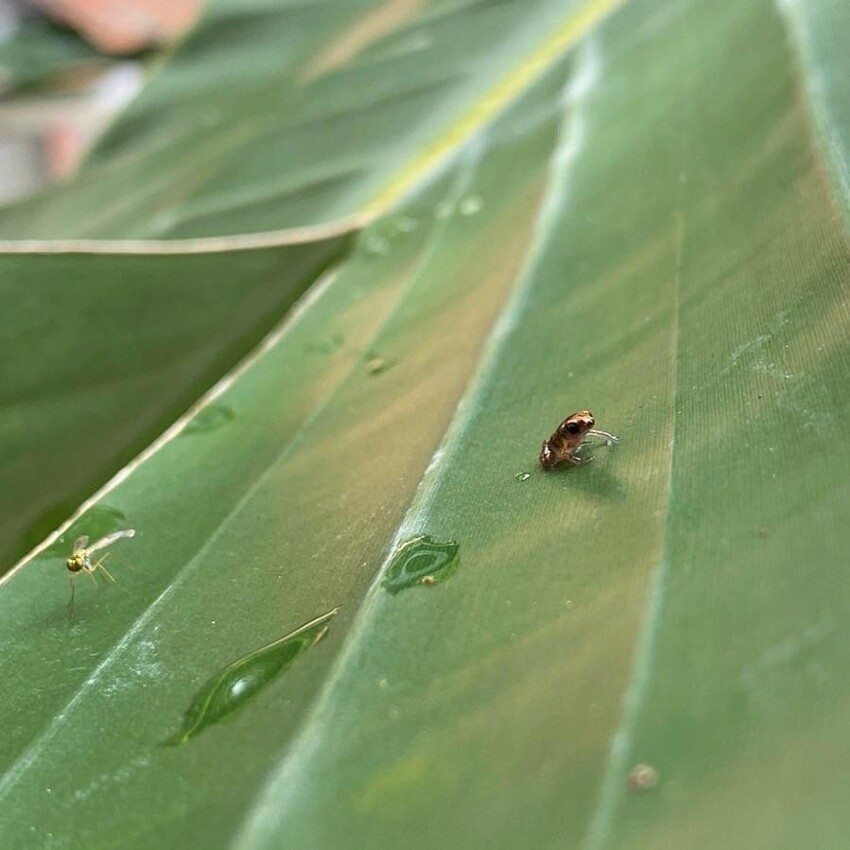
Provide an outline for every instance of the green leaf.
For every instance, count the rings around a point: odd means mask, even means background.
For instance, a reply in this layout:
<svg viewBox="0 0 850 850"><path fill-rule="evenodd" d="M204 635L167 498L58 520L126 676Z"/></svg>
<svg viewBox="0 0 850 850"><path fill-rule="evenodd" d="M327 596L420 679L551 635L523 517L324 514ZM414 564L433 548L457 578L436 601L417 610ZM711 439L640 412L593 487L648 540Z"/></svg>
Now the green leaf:
<svg viewBox="0 0 850 850"><path fill-rule="evenodd" d="M346 238L254 250L175 255L45 252L0 254L0 298L6 318L1 330L0 396L6 413L0 423L0 554L4 565L11 565L66 519L74 509L152 442L276 328L281 316L344 249Z"/></svg>
<svg viewBox="0 0 850 850"><path fill-rule="evenodd" d="M68 415L42 421L55 440L92 409L72 389L101 374L105 426L75 453L112 480L56 526L0 587L4 736L0 765L0 845L12 847L333 847L820 848L846 845L850 819L836 768L850 744L842 726L849 683L846 495L849 472L848 277L846 50L850 27L840 3L631 0L623 5L536 0L519 3L288 4L221 1L105 139L78 181L7 211L5 235L73 241L7 244L8 296L32 291L32 324L10 322L13 343L36 336L47 354L27 348L11 372L38 407L44 386L68 386ZM192 351L203 350L170 395L157 389L131 410L113 394L103 354L60 356L47 331L65 314L46 295L73 262L81 268L184 268L185 302L160 295L126 364L170 387ZM279 656L256 648L338 606L331 632L220 724L243 659L286 665L293 643ZM137 531L110 559L115 585L78 588L75 619L69 622L63 564L75 533L100 534L113 522ZM585 408L623 440L581 467L538 468L539 444L569 412ZM282 265L265 279L280 286L238 331L244 347L216 360L226 318L212 294L256 281L245 266L269 254ZM129 340L154 279L75 278L88 312L110 303L111 340ZM155 225L165 189L132 194L157 161L176 192L169 225ZM163 338L193 318L204 322L157 374L151 368ZM200 97L232 110L223 130L192 125ZM461 65L458 81L434 89L434 110L411 93ZM150 422L121 435L149 404L171 426L161 439ZM182 720L207 726L179 747L160 747ZM235 118L301 130L264 137ZM125 219L105 191L111 173L127 202ZM20 457L43 414L21 419ZM103 222L68 219L69 208L93 213L100 198ZM281 319L296 290L313 284L298 309ZM304 265L289 274L291 251L303 252ZM108 243L149 234L162 241ZM122 468L118 450L139 455Z"/></svg>

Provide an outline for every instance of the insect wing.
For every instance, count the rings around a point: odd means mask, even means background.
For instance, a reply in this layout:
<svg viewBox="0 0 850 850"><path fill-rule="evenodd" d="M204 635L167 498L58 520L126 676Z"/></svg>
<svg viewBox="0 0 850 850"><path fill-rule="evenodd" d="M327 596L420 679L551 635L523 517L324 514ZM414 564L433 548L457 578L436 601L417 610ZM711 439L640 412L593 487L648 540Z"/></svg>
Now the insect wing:
<svg viewBox="0 0 850 850"><path fill-rule="evenodd" d="M89 539L88 535L83 535L74 542L73 547L74 552L85 549Z"/></svg>
<svg viewBox="0 0 850 850"><path fill-rule="evenodd" d="M96 541L86 549L88 555L98 550L110 545L117 540L124 538L132 538L135 534L135 529L128 529L117 531L103 537Z"/></svg>

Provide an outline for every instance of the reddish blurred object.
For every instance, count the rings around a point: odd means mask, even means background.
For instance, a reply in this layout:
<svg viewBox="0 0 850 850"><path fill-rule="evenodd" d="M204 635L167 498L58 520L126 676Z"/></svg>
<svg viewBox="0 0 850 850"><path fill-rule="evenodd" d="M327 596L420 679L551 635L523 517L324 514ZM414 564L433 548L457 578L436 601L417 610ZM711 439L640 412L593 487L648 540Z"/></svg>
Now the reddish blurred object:
<svg viewBox="0 0 850 850"><path fill-rule="evenodd" d="M55 19L79 31L81 35L103 52L111 54L122 54L133 53L144 48L172 40L187 30L195 20L201 5L201 0L30 0L30 2Z"/></svg>

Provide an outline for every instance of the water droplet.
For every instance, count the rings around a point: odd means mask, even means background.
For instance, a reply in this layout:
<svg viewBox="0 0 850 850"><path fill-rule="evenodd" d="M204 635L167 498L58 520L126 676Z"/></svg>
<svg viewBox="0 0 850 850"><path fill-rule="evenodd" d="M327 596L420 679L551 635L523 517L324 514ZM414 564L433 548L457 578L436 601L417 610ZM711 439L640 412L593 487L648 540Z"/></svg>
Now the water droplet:
<svg viewBox="0 0 850 850"><path fill-rule="evenodd" d="M419 227L419 222L417 219L407 216L402 216L396 220L395 225L399 232L408 233L415 231Z"/></svg>
<svg viewBox="0 0 850 850"><path fill-rule="evenodd" d="M278 676L287 670L300 654L320 641L328 631L330 621L339 609L334 609L273 642L264 646L229 664L215 674L199 689L186 712L181 730L163 743L170 745L183 744L207 727L224 719L242 707Z"/></svg>
<svg viewBox="0 0 850 850"><path fill-rule="evenodd" d="M232 409L222 404L210 404L197 413L182 432L183 435L194 435L218 429L234 419L236 415Z"/></svg>
<svg viewBox="0 0 850 850"><path fill-rule="evenodd" d="M383 256L387 254L390 246L388 240L383 236L377 233L371 233L365 239L364 244L367 252L372 255L377 256Z"/></svg>
<svg viewBox="0 0 850 850"><path fill-rule="evenodd" d="M651 790L658 784L658 771L652 766L648 764L638 764L630 772L627 779L628 786L630 791L639 793Z"/></svg>
<svg viewBox="0 0 850 850"><path fill-rule="evenodd" d="M527 472L522 472L520 473L516 473L515 478L519 481L523 482L527 480L531 477L531 473Z"/></svg>
<svg viewBox="0 0 850 850"><path fill-rule="evenodd" d="M98 504L93 506L82 516L70 526L58 540L42 553L43 557L59 556L67 557L74 541L85 534L94 541L127 526L126 514L115 508L102 504Z"/></svg>
<svg viewBox="0 0 850 850"><path fill-rule="evenodd" d="M449 200L439 202L435 209L435 216L439 219L445 219L452 215L454 211L454 202Z"/></svg>
<svg viewBox="0 0 850 850"><path fill-rule="evenodd" d="M392 594L414 586L435 585L444 581L454 573L459 563L458 553L459 545L456 541L438 542L428 535L420 535L406 541L400 545L392 558L381 585Z"/></svg>
<svg viewBox="0 0 850 850"><path fill-rule="evenodd" d="M333 334L332 336L312 342L309 346L309 351L325 355L330 355L336 353L343 347L345 340L341 334Z"/></svg>
<svg viewBox="0 0 850 850"><path fill-rule="evenodd" d="M402 42L400 49L406 52L417 52L428 48L432 43L432 38L427 32L421 31L414 31L407 39Z"/></svg>
<svg viewBox="0 0 850 850"><path fill-rule="evenodd" d="M460 202L459 209L460 213L465 216L469 216L477 214L483 207L483 200L478 196L470 196L465 198Z"/></svg>
<svg viewBox="0 0 850 850"><path fill-rule="evenodd" d="M172 230L179 220L176 210L171 210L165 210L157 214L151 219L150 228L153 235L162 234Z"/></svg>

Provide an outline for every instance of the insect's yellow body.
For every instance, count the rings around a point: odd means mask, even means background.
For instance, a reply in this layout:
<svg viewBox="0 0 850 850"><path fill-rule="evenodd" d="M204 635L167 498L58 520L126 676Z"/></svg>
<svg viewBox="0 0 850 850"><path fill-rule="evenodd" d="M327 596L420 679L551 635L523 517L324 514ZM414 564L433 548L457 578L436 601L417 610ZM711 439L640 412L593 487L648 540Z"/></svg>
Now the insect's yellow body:
<svg viewBox="0 0 850 850"><path fill-rule="evenodd" d="M114 581L113 577L104 564L108 553L103 554L97 562L92 562L91 555L95 552L109 545L119 539L132 537L136 534L134 529L118 531L101 538L90 545L88 536L79 537L74 543L71 555L66 559L66 565L69 575L71 590L71 596L68 610L73 611L75 588L74 579L78 573L83 572L89 575L96 582L95 575L99 574L105 581Z"/></svg>
<svg viewBox="0 0 850 850"><path fill-rule="evenodd" d="M87 564L87 558L84 550L74 551L71 557L68 558L66 564L68 570L73 573L79 572L91 564Z"/></svg>

